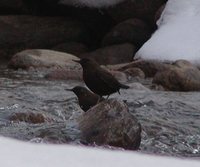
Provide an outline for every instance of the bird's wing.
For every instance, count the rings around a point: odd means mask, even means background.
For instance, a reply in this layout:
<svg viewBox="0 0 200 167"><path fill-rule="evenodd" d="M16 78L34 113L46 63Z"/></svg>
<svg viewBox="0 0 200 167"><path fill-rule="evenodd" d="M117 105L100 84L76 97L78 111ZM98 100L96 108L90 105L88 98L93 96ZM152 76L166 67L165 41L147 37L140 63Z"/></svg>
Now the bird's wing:
<svg viewBox="0 0 200 167"><path fill-rule="evenodd" d="M118 85L119 83L115 77L110 73L107 71L103 69L98 69L100 70L96 71L96 75L100 81L101 81L109 87L113 88L111 87Z"/></svg>

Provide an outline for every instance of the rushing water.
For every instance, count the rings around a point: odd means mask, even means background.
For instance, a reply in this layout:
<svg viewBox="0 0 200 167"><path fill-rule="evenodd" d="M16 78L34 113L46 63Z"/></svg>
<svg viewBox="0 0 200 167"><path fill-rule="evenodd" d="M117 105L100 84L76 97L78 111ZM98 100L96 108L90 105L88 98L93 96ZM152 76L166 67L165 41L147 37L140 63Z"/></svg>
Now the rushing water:
<svg viewBox="0 0 200 167"><path fill-rule="evenodd" d="M72 139L76 139L79 132L76 128L76 118L83 113L77 104L76 96L73 93L65 91L65 88L70 88L82 84L76 81L50 81L43 79L43 74L36 71L31 71L27 72L22 70L14 71L6 69L4 66L0 66L0 73L0 134L6 136L33 142L43 142L64 143L68 141L75 143L79 142ZM122 100L126 100L130 111L140 122L143 128L142 135L142 139L140 151L144 152L177 156L186 157L200 157L200 94L197 92L182 93L184 92L174 92L152 91L130 89L122 91L121 95L115 94L110 97ZM16 113L22 113L20 112L27 113L29 112L43 114L46 120L44 123L34 124L23 122L10 121L9 117Z"/></svg>

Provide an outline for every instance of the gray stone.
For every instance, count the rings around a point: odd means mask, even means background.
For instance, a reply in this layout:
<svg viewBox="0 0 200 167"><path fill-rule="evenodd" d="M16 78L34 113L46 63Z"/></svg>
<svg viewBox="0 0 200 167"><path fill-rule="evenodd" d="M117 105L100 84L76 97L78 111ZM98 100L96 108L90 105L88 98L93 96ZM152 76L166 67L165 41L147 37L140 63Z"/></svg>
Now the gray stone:
<svg viewBox="0 0 200 167"><path fill-rule="evenodd" d="M9 63L9 67L12 68L16 69L20 68L25 69L29 69L30 67L37 68L49 68L68 69L72 69L79 68L75 62L71 60L78 60L79 58L70 54L50 50L38 49L33 49L31 50L25 50L14 55L10 61Z"/></svg>
<svg viewBox="0 0 200 167"><path fill-rule="evenodd" d="M133 115L129 113L128 108L125 103L112 99L108 99L110 100L105 100L97 105L93 107L85 113L79 119L79 124L82 135L82 139L87 143L91 144L104 145L108 145L117 147L121 147L126 149L135 150L139 148L141 139L141 125Z"/></svg>
<svg viewBox="0 0 200 167"><path fill-rule="evenodd" d="M200 70L191 64L187 61L183 60L178 60L171 66L169 66L169 68L163 71L159 71L155 76L153 79L153 83L160 85L169 90L176 91L199 91L200 89Z"/></svg>

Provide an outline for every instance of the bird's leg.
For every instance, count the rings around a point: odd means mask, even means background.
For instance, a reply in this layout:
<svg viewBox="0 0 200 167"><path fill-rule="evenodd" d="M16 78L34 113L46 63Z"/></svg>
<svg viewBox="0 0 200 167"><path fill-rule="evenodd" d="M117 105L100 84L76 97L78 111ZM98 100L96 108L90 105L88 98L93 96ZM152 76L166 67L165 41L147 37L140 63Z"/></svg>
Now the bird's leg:
<svg viewBox="0 0 200 167"><path fill-rule="evenodd" d="M120 90L118 90L119 95L120 94Z"/></svg>
<svg viewBox="0 0 200 167"><path fill-rule="evenodd" d="M110 95L109 94L106 98L107 101L108 99Z"/></svg>

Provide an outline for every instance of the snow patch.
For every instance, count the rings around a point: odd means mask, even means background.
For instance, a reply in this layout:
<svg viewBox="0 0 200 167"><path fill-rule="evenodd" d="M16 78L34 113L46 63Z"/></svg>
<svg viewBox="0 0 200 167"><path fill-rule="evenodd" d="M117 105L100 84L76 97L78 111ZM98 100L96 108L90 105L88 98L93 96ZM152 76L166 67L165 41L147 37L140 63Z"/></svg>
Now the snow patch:
<svg viewBox="0 0 200 167"><path fill-rule="evenodd" d="M67 145L37 144L29 143L7 138L0 137L0 161L2 167L67 167L65 166L74 167L124 167L122 166L129 167L137 166L144 167L154 167L158 166L167 167L199 167L200 163L199 161L178 159L173 158L156 156L152 156L135 152L125 151L118 151L104 150L93 148L73 146Z"/></svg>
<svg viewBox="0 0 200 167"><path fill-rule="evenodd" d="M196 65L200 65L200 0L168 0L165 8L160 18L157 23L158 25L158 29L152 36L140 49L135 55L135 59L140 59L138 58L147 59L165 61L174 61L179 59L183 59L187 60Z"/></svg>

